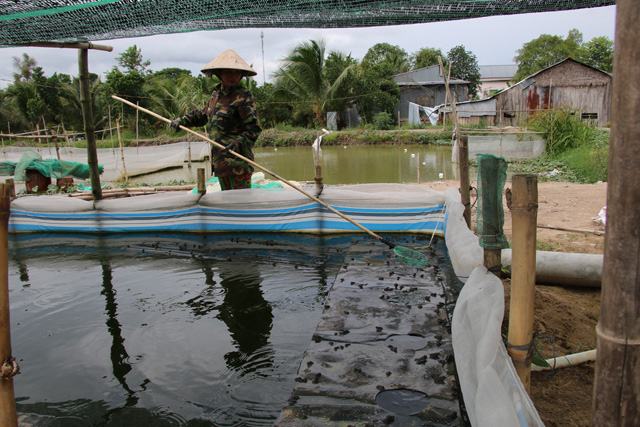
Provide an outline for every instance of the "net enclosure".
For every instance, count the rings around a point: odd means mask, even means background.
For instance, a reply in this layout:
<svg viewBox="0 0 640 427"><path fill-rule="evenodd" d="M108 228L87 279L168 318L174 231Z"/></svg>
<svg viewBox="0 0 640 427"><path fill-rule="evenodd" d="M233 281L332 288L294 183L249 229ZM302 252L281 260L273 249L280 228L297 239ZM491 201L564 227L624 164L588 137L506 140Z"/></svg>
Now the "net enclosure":
<svg viewBox="0 0 640 427"><path fill-rule="evenodd" d="M340 28L397 25L466 19L488 16L566 10L614 5L616 0L414 0L410 1L334 0L234 0L0 0L0 45L28 44L38 42L70 42L113 39L204 30L214 30L238 28Z"/></svg>

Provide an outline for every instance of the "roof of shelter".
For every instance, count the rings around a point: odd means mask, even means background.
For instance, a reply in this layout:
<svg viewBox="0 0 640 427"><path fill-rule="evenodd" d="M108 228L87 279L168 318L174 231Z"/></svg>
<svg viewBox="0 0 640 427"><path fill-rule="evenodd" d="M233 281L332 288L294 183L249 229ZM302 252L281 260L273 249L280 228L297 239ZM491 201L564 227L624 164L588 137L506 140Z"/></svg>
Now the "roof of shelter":
<svg viewBox="0 0 640 427"><path fill-rule="evenodd" d="M69 42L101 40L184 32L238 28L337 28L379 26L457 20L487 16L565 10L614 5L616 0L408 0L401 1L381 0L302 0L296 1L274 0L238 0L231 2L215 0L101 0L0 0L0 45L25 44L40 42Z"/></svg>
<svg viewBox="0 0 640 427"><path fill-rule="evenodd" d="M510 79L514 77L518 70L518 65L511 64L513 65L489 65L479 66L480 76L481 74L480 80L490 79Z"/></svg>
<svg viewBox="0 0 640 427"><path fill-rule="evenodd" d="M443 85L445 84L444 79L440 71L440 65L434 65L432 66L426 67L399 74L393 76L394 81L400 86L412 86ZM450 78L449 84L465 84L469 83L468 81L454 78Z"/></svg>

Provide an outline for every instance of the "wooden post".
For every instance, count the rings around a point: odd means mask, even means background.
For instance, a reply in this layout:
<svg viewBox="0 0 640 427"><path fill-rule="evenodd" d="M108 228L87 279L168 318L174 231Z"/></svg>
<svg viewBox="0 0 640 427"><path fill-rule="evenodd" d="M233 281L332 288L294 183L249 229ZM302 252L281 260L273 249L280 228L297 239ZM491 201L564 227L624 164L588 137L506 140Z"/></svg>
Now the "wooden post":
<svg viewBox="0 0 640 427"><path fill-rule="evenodd" d="M115 156L114 143L113 136L113 132L111 116L110 105L108 107L108 117L109 123L110 137L112 145L112 152L114 152L114 158Z"/></svg>
<svg viewBox="0 0 640 427"><path fill-rule="evenodd" d="M13 178L9 178L5 180L5 183L10 187L10 191L9 194L12 198L16 196L15 189L15 183Z"/></svg>
<svg viewBox="0 0 640 427"><path fill-rule="evenodd" d="M322 168L320 163L319 154L319 146L313 145L312 152L315 171L314 181L315 179L316 189L318 194L323 188L323 181Z"/></svg>
<svg viewBox="0 0 640 427"><path fill-rule="evenodd" d="M94 200L102 200L102 194L99 175L99 169L95 136L95 128L94 124L89 83L88 54L88 48L78 50L79 59L80 102L82 107L84 126L87 145L87 160L90 172L90 180L92 189L92 193Z"/></svg>
<svg viewBox="0 0 640 427"><path fill-rule="evenodd" d="M10 210L10 186L6 184L0 184L0 297L0 363L2 363L2 373L5 374L5 366L11 366L15 362L12 356L10 330L10 314L8 284L8 226ZM17 427L17 415L15 403L15 398L13 382L13 375L9 374L0 379L0 426Z"/></svg>
<svg viewBox="0 0 640 427"><path fill-rule="evenodd" d="M464 211L464 217L468 227L470 228L471 222L470 190L469 166L468 143L468 135L459 136L459 156L460 178L460 184L461 202L465 208Z"/></svg>
<svg viewBox="0 0 640 427"><path fill-rule="evenodd" d="M640 168L637 162L640 157L640 122L638 118L640 110L640 46L637 42L640 37L640 3L636 0L617 0L617 7L612 100L608 187L607 192L607 212L600 316L597 328L597 356L593 402L592 426L640 426L640 302L639 298L640 282L640 211L637 206L640 195Z"/></svg>
<svg viewBox="0 0 640 427"><path fill-rule="evenodd" d="M198 194L205 194L206 192L205 177L205 169L203 168L198 168L197 171L197 188Z"/></svg>
<svg viewBox="0 0 640 427"><path fill-rule="evenodd" d="M119 120L120 119L116 118L116 127L118 140L121 153L121 157L123 168L125 181L126 180L128 179L127 171L126 170L125 159L122 141L120 131L120 125Z"/></svg>
<svg viewBox="0 0 640 427"><path fill-rule="evenodd" d="M417 182L419 185L420 181L420 154L418 151L417 156Z"/></svg>
<svg viewBox="0 0 640 427"><path fill-rule="evenodd" d="M39 124L36 124L36 128L38 137L37 139L38 147L38 151L40 155L41 158L42 156L42 142L40 137L39 139L40 133L40 131Z"/></svg>
<svg viewBox="0 0 640 427"><path fill-rule="evenodd" d="M530 174L512 176L512 201L510 206L512 217L512 261L511 290L507 349L517 372L527 392L530 388L530 381L533 339L534 290L535 286L536 258L536 235L538 192L537 187L537 175Z"/></svg>
<svg viewBox="0 0 640 427"><path fill-rule="evenodd" d="M71 148L70 141L68 134L65 129L63 121L61 119L61 125L62 129L67 145L68 148Z"/></svg>

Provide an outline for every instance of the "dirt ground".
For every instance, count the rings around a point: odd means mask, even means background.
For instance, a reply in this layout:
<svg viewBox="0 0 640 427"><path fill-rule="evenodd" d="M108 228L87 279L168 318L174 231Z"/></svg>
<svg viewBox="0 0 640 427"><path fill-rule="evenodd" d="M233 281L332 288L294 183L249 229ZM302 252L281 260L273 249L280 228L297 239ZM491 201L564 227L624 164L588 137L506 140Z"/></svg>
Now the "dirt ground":
<svg viewBox="0 0 640 427"><path fill-rule="evenodd" d="M604 226L597 219L601 209L606 205L607 183L587 184L578 184L559 182L538 182L538 225L537 236L538 250L581 253L602 254L604 249ZM535 341L543 357L547 358L596 349L595 327L598 321L600 305L600 288L551 286L536 284L534 314L534 331ZM545 426L590 426L591 422L595 362L551 371L532 372L530 395ZM503 333L507 333L509 308L510 280L505 278L505 319L503 325ZM423 184L436 190L443 190L450 187L459 188L459 183L455 181L441 181ZM505 201L505 234L511 242L511 216ZM475 228L475 211L472 211L472 228ZM471 194L472 205L475 200L475 194Z"/></svg>

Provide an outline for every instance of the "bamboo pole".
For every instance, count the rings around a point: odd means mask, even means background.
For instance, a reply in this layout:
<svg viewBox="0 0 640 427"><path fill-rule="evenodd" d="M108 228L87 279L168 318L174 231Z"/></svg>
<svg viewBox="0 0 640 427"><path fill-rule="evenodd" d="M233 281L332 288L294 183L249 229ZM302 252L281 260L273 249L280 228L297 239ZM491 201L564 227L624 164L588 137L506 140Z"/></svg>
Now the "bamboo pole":
<svg viewBox="0 0 640 427"><path fill-rule="evenodd" d="M450 91L449 83L449 79L444 79L447 96L449 97L451 104L451 114L453 119L454 129L453 133L458 142L458 158L460 173L460 183L461 203L465 206L464 217L468 227L470 228L471 222L469 179L468 145L466 139L463 145L455 103L455 101ZM442 58L438 55L438 60L444 77L444 68Z"/></svg>
<svg viewBox="0 0 640 427"><path fill-rule="evenodd" d="M88 49L106 51L111 52L114 48L111 46L95 44L91 42L71 42L67 43L63 42L30 42L32 43L19 44L15 44L12 46L39 47L44 47L67 48Z"/></svg>
<svg viewBox="0 0 640 427"><path fill-rule="evenodd" d="M512 259L511 290L507 350L512 360L516 370L527 392L530 388L531 362L533 354L533 330L534 296L536 264L536 230L538 197L537 184L537 175L531 174L513 175L510 207L512 216Z"/></svg>
<svg viewBox="0 0 640 427"><path fill-rule="evenodd" d="M36 124L37 134L37 136L38 152L41 158L42 156L42 149L41 144L42 146L42 141L40 135L40 131L39 124Z"/></svg>
<svg viewBox="0 0 640 427"><path fill-rule="evenodd" d="M121 158L123 167L125 181L126 180L128 179L127 171L126 170L125 159L122 140L120 132L120 125L119 120L120 119L116 118L116 124L117 136L119 144L121 154Z"/></svg>
<svg viewBox="0 0 640 427"><path fill-rule="evenodd" d="M90 179L94 200L99 200L102 198L99 174L99 169L95 136L95 128L93 119L93 115L91 103L91 97L89 85L88 49L79 49L78 53L79 61L80 101L82 108L84 127L86 135L88 164L90 172Z"/></svg>
<svg viewBox="0 0 640 427"><path fill-rule="evenodd" d="M459 136L459 157L460 179L460 184L461 202L464 207L464 217L467 225L470 229L471 223L470 187L469 166L468 143L468 135Z"/></svg>
<svg viewBox="0 0 640 427"><path fill-rule="evenodd" d="M4 427L17 427L17 414L15 404L15 398L13 382L13 376L17 371L17 364L12 356L10 330L10 314L8 280L8 228L10 209L10 186L6 184L0 184L0 363L2 363L2 378L0 378L0 425Z"/></svg>
<svg viewBox="0 0 640 427"><path fill-rule="evenodd" d="M637 205L640 195L640 168L637 162L640 157L640 123L638 119L640 111L640 46L637 42L640 37L640 3L636 0L617 0L613 87L611 115L612 121L610 144L606 230L600 315L597 327L597 355L593 403L592 426L640 426L640 319L640 211Z"/></svg>
<svg viewBox="0 0 640 427"><path fill-rule="evenodd" d="M317 147L314 142L312 149L313 160L314 164L315 172L314 180L316 185L317 195L323 188L323 179L322 168L320 162L320 157L319 152L320 148L318 143ZM317 136L317 140L319 144L321 136Z"/></svg>
<svg viewBox="0 0 640 427"><path fill-rule="evenodd" d="M272 171L250 159L230 149L229 153L238 158L278 179L293 189L299 192L360 229L371 236L393 248L393 243L373 232L347 216L291 182ZM118 100L124 104L131 106L168 123L172 121L154 112L139 106L115 95L111 95L113 99ZM207 137L202 138L218 148L224 149L225 146ZM202 136L197 132L180 124L179 128L184 130L194 135Z"/></svg>
<svg viewBox="0 0 640 427"><path fill-rule="evenodd" d="M15 189L15 182L13 178L9 178L5 180L5 182L10 188L9 194L11 198L12 198L16 196Z"/></svg>
<svg viewBox="0 0 640 427"><path fill-rule="evenodd" d="M197 190L198 194L205 194L206 192L205 177L205 169L203 168L198 168L197 171Z"/></svg>

